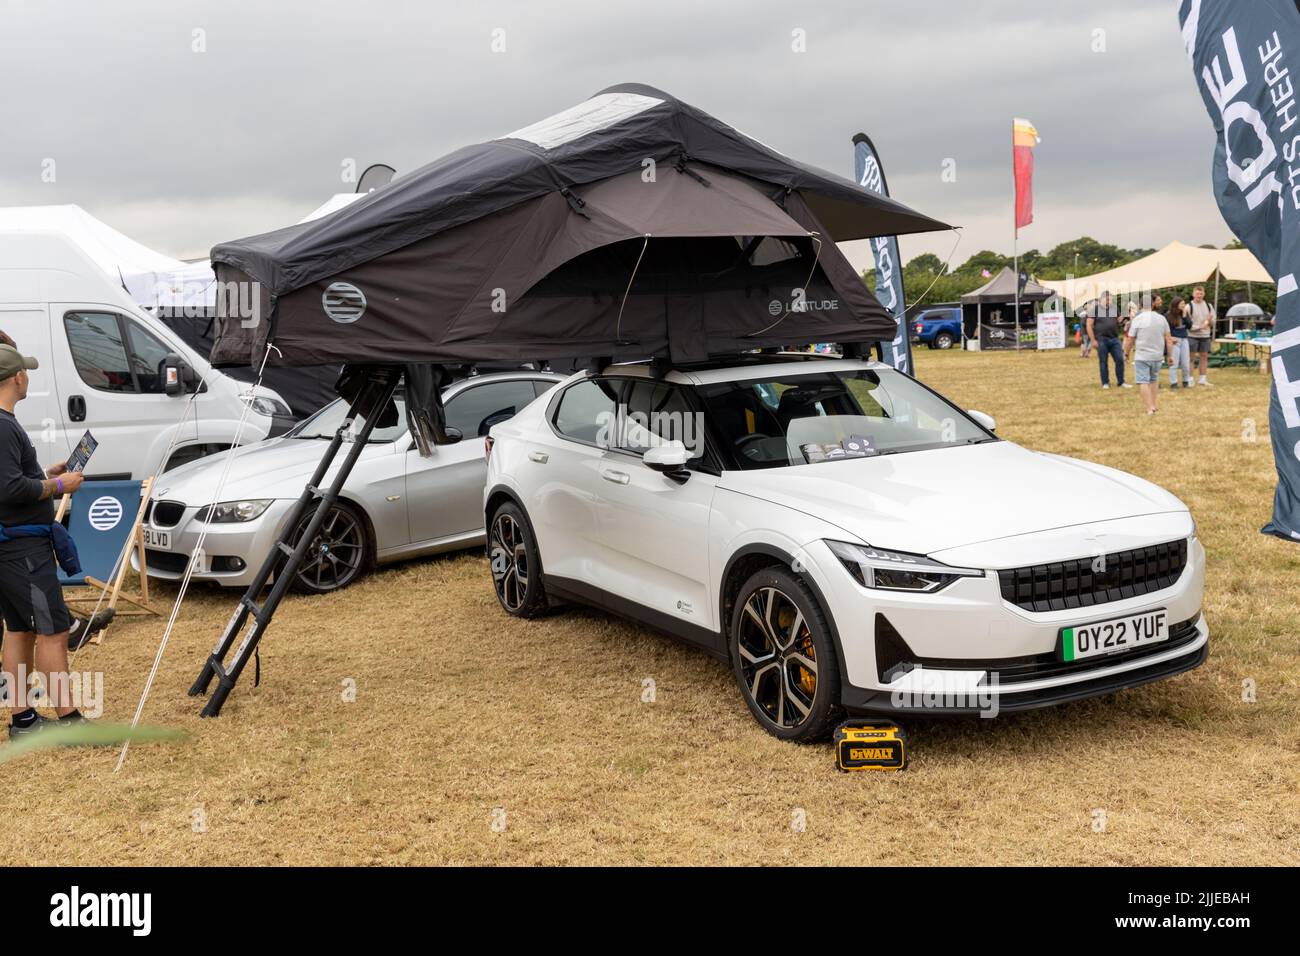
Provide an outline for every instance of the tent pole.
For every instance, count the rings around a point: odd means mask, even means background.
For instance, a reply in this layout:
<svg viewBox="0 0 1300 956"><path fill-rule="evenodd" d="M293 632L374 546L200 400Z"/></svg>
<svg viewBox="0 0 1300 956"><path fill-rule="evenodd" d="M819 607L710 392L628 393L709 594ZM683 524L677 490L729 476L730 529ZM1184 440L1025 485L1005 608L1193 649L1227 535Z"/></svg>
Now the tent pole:
<svg viewBox="0 0 1300 956"><path fill-rule="evenodd" d="M1015 284L1014 303L1015 310L1016 350L1021 348L1020 337L1019 290L1018 251L1018 227L1013 234L1013 279Z"/></svg>
<svg viewBox="0 0 1300 956"><path fill-rule="evenodd" d="M1220 288L1220 267L1216 262L1215 283L1214 310L1215 316L1211 323L1211 338L1215 337L1217 333L1217 320L1220 310L1219 306Z"/></svg>

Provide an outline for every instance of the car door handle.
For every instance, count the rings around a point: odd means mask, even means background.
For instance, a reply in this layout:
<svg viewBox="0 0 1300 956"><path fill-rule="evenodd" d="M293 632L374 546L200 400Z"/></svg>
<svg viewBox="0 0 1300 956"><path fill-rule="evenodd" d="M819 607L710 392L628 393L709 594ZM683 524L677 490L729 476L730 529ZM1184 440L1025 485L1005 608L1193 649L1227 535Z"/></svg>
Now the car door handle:
<svg viewBox="0 0 1300 956"><path fill-rule="evenodd" d="M610 469L602 471L602 477L606 480L614 483L626 485L629 481L629 475L624 472Z"/></svg>
<svg viewBox="0 0 1300 956"><path fill-rule="evenodd" d="M84 421L87 413L86 404L84 397L80 395L73 395L68 398L67 407L70 421L79 422Z"/></svg>
<svg viewBox="0 0 1300 956"><path fill-rule="evenodd" d="M528 457L530 461L541 464L547 463L549 459L549 454L542 452L536 451L529 453Z"/></svg>

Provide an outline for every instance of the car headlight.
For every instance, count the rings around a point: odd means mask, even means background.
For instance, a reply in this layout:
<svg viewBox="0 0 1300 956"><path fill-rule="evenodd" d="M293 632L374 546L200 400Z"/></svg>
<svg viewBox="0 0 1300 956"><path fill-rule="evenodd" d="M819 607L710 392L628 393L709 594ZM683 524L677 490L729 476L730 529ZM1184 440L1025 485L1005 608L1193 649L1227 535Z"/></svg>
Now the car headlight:
<svg viewBox="0 0 1300 956"><path fill-rule="evenodd" d="M241 399L251 406L253 411L269 417L278 416L292 416L291 410L282 402L270 397L249 392L241 394Z"/></svg>
<svg viewBox="0 0 1300 956"><path fill-rule="evenodd" d="M952 567L924 556L826 539L826 544L853 578L864 587L887 590L936 592L961 577L985 575L982 570Z"/></svg>
<svg viewBox="0 0 1300 956"><path fill-rule="evenodd" d="M223 502L200 510L196 517L201 521L209 521L213 523L230 523L251 521L262 515L274 499L246 499Z"/></svg>

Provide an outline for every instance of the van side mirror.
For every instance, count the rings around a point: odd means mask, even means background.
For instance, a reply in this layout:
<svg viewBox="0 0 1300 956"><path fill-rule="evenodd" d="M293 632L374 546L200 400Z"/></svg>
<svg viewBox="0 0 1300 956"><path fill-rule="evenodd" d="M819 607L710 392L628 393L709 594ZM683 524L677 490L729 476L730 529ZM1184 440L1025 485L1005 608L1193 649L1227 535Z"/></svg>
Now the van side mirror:
<svg viewBox="0 0 1300 956"><path fill-rule="evenodd" d="M691 475L686 466L690 459L690 454L682 442L676 439L648 449L642 456L643 463L648 467L680 483L685 482Z"/></svg>
<svg viewBox="0 0 1300 956"><path fill-rule="evenodd" d="M170 396L178 395L186 392L187 382L185 373L187 368L180 356L175 353L167 353L162 361L161 375L165 393Z"/></svg>
<svg viewBox="0 0 1300 956"><path fill-rule="evenodd" d="M978 410L971 409L966 411L970 417L987 430L991 432L996 431L997 424L995 419L991 416Z"/></svg>

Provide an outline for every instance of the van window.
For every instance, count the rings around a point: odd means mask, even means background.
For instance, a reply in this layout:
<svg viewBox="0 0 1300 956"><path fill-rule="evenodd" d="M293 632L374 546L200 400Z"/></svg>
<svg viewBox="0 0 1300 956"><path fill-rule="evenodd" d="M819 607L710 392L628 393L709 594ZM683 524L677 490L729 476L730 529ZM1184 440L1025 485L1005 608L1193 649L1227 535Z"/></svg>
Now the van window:
<svg viewBox="0 0 1300 956"><path fill-rule="evenodd" d="M94 389L115 392L135 392L136 387L130 368L117 316L113 314L72 312L65 316L65 326L74 363L83 381Z"/></svg>
<svg viewBox="0 0 1300 956"><path fill-rule="evenodd" d="M65 326L74 363L83 381L92 388L105 391L160 394L166 390L161 367L165 358L173 350L136 323L112 313L71 312L65 315Z"/></svg>

